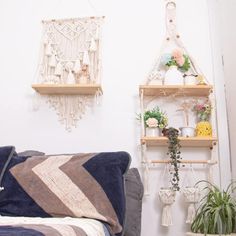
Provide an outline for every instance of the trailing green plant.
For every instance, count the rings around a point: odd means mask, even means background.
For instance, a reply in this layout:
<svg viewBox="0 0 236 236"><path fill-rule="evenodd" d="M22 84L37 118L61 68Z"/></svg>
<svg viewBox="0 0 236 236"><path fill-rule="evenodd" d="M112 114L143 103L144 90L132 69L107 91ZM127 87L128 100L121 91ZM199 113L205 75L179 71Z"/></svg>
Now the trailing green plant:
<svg viewBox="0 0 236 236"><path fill-rule="evenodd" d="M163 130L163 134L168 138L168 150L167 154L168 154L171 160L170 161L171 166L173 169L173 171L171 167L170 173L171 175L171 180L172 188L174 191L178 191L180 190L179 183L180 178L179 177L179 169L181 157L180 154L181 154L180 149L181 147L179 138L179 131L176 129L172 127Z"/></svg>
<svg viewBox="0 0 236 236"><path fill-rule="evenodd" d="M166 113L160 110L160 109L158 106L150 110L145 111L144 114L144 119L145 127L158 127L162 129L166 127L168 123L168 119Z"/></svg>
<svg viewBox="0 0 236 236"><path fill-rule="evenodd" d="M205 235L208 234L230 234L234 231L235 227L236 213L236 203L234 198L232 194L235 189L232 185L236 182L233 182L229 184L226 190L221 190L216 186L212 184L207 181L200 181L196 184L203 182L207 183L207 187L204 188L207 192L201 199L199 208L198 208L196 216L191 226L192 232L196 233L200 233Z"/></svg>

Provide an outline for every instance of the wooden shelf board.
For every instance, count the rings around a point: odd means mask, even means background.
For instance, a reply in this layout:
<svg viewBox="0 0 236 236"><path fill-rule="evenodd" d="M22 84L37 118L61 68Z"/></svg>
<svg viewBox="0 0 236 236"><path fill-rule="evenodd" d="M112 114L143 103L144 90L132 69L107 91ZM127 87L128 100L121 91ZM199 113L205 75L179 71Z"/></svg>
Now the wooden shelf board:
<svg viewBox="0 0 236 236"><path fill-rule="evenodd" d="M86 85L78 84L72 84L74 85L68 84L59 84L61 85L55 84L33 84L32 87L35 91L41 94L54 95L91 95L95 94L98 91L102 92L102 90L101 85L97 84L84 84Z"/></svg>
<svg viewBox="0 0 236 236"><path fill-rule="evenodd" d="M209 96L213 89L213 86L211 85L140 85L139 87L140 95L142 90L143 90L143 94L147 96L167 96L171 95L180 96Z"/></svg>
<svg viewBox="0 0 236 236"><path fill-rule="evenodd" d="M216 146L217 138L213 137L212 137L179 137L181 146L186 147L213 147L215 144ZM168 141L167 137L150 137L144 136L146 137L141 138L141 143L144 144L146 143L147 146L166 146L168 145Z"/></svg>

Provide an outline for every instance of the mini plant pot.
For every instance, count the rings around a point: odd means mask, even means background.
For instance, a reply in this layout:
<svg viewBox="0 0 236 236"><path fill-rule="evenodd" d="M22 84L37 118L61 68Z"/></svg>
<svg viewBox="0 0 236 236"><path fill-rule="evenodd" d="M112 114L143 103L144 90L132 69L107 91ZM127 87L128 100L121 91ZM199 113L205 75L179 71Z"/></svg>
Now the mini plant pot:
<svg viewBox="0 0 236 236"><path fill-rule="evenodd" d="M191 127L181 127L179 128L181 132L181 136L184 137L194 137L195 135L195 128Z"/></svg>
<svg viewBox="0 0 236 236"><path fill-rule="evenodd" d="M159 192L159 196L162 203L164 204L162 214L162 226L166 226L167 227L173 224L172 220L171 207L174 202L175 202L176 193L177 192L169 188L161 188Z"/></svg>
<svg viewBox="0 0 236 236"><path fill-rule="evenodd" d="M160 133L160 128L156 127L146 127L146 136L157 137L155 136L160 136L161 132Z"/></svg>
<svg viewBox="0 0 236 236"><path fill-rule="evenodd" d="M187 216L186 223L187 223L191 224L193 221L196 215L196 211L195 204L199 202L200 198L200 189L195 187L187 187L183 188L183 195L186 203L189 203L187 214Z"/></svg>
<svg viewBox="0 0 236 236"><path fill-rule="evenodd" d="M164 84L167 85L179 85L183 84L183 76L181 72L177 69L177 66L170 66L165 75L165 79Z"/></svg>
<svg viewBox="0 0 236 236"><path fill-rule="evenodd" d="M210 122L206 121L201 121L197 123L196 128L196 135L200 137L212 137L212 124L211 126Z"/></svg>
<svg viewBox="0 0 236 236"><path fill-rule="evenodd" d="M184 80L184 84L187 85L196 85L197 81L195 76L191 75L187 76L185 76Z"/></svg>

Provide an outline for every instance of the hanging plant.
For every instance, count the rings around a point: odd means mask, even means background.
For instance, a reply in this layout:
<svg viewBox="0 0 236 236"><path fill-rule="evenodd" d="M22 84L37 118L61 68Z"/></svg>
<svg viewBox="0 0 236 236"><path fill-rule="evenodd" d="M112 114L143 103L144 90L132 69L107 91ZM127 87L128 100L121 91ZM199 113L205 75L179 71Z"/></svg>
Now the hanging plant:
<svg viewBox="0 0 236 236"><path fill-rule="evenodd" d="M176 129L172 127L163 130L163 134L168 138L168 154L171 160L170 161L171 167L173 167L173 170L170 171L171 176L171 180L172 188L174 191L178 191L180 190L179 183L179 167L181 158L180 153L181 155L180 148L181 148L180 144L180 140L178 139L179 135L179 131Z"/></svg>

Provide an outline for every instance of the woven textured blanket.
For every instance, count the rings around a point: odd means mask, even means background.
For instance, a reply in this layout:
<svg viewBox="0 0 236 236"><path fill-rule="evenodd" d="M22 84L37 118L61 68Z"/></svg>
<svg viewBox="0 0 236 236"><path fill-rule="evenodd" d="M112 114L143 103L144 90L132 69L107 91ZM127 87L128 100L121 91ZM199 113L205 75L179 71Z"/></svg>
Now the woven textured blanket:
<svg viewBox="0 0 236 236"><path fill-rule="evenodd" d="M125 199L123 175L127 171L130 161L129 153L123 152L91 153L84 154L66 155L36 156L32 157L18 156L11 145L6 147L0 147L0 184L3 189L0 193L0 214L4 216L50 217L84 217L98 220L108 224L111 233L119 235L121 234L123 227L125 212Z"/></svg>
<svg viewBox="0 0 236 236"><path fill-rule="evenodd" d="M27 217L10 217L0 216L0 235L23 236L83 236L110 236L110 235L104 225L100 222L95 220L89 219L77 219L68 217L64 218L49 218Z"/></svg>

